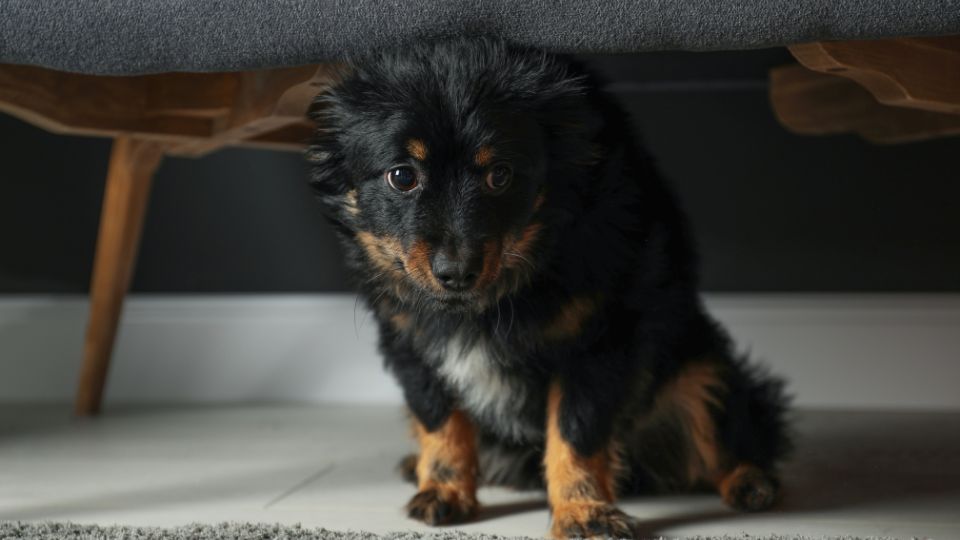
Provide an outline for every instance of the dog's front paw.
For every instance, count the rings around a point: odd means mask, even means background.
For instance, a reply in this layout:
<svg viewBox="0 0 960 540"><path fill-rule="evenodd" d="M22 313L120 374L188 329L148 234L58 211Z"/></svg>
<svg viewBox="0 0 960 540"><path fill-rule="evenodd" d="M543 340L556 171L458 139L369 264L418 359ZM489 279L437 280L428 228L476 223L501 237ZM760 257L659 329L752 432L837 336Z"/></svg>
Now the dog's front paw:
<svg viewBox="0 0 960 540"><path fill-rule="evenodd" d="M624 513L613 505L599 502L573 502L564 504L553 509L553 521L551 529L551 535L554 539L561 540L572 538L587 538L591 537L612 538L638 538L642 536L640 524L638 520Z"/></svg>
<svg viewBox="0 0 960 540"><path fill-rule="evenodd" d="M461 493L456 490L438 486L421 490L406 505L409 517L422 521L430 525L441 525L464 522L476 514L478 507L478 503L474 497Z"/></svg>

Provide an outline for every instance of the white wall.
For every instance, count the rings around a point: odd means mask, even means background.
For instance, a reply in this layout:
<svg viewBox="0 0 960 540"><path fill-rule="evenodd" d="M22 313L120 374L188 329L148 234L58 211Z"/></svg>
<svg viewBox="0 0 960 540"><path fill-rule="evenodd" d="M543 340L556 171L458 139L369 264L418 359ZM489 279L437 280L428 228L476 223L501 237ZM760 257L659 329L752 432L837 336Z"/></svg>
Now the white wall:
<svg viewBox="0 0 960 540"><path fill-rule="evenodd" d="M401 393L383 372L375 348L374 325L352 295L252 296L133 296L127 304L108 387L108 402L349 401L354 402L399 402ZM789 379L798 405L812 407L960 409L960 296L721 295L707 297L711 310L727 324L743 348ZM0 297L0 401L71 401L79 364L87 306L83 297L7 297Z"/></svg>

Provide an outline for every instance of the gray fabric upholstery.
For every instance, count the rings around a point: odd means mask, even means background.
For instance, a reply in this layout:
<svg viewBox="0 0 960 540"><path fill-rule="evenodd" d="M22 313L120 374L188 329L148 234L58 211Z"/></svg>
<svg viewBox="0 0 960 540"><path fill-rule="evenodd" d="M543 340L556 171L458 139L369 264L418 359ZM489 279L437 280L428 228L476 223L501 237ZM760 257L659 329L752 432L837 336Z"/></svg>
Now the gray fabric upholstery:
<svg viewBox="0 0 960 540"><path fill-rule="evenodd" d="M911 35L960 34L960 0L375 0L0 0L0 63L36 64L64 70L104 74L128 74L169 71L218 71L313 63L389 44L401 44L414 38L484 33L499 35L518 42L569 52L616 52L677 49L696 50L756 48L815 40L871 38Z"/></svg>

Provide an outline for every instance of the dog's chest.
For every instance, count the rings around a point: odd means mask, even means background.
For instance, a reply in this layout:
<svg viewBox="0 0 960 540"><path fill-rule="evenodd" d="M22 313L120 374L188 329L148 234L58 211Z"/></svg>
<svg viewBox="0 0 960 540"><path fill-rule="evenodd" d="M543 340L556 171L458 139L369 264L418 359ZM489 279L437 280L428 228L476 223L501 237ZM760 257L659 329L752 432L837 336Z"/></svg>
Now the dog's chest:
<svg viewBox="0 0 960 540"><path fill-rule="evenodd" d="M544 428L539 424L540 394L536 385L509 366L502 356L493 354L488 344L482 340L467 345L460 334L456 334L447 341L445 348L438 350L435 359L437 371L450 390L454 392L462 406L485 428L502 438L517 442L529 442L541 440Z"/></svg>

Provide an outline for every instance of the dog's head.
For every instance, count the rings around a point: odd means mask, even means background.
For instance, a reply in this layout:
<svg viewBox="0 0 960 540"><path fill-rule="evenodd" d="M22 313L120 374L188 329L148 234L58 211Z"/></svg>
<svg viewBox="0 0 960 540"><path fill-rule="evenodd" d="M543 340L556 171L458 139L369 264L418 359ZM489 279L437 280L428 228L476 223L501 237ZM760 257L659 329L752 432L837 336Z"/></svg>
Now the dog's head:
<svg viewBox="0 0 960 540"><path fill-rule="evenodd" d="M584 105L583 75L571 71L569 63L548 54L514 48L495 41L475 40L420 45L404 51L382 53L358 63L339 85L317 100L318 133L307 157L313 164L313 184L333 219L356 249L370 275L360 276L401 298L426 299L448 309L479 309L524 283L537 266L538 245L544 224L537 216L563 166L581 159L582 139L590 128Z"/></svg>

